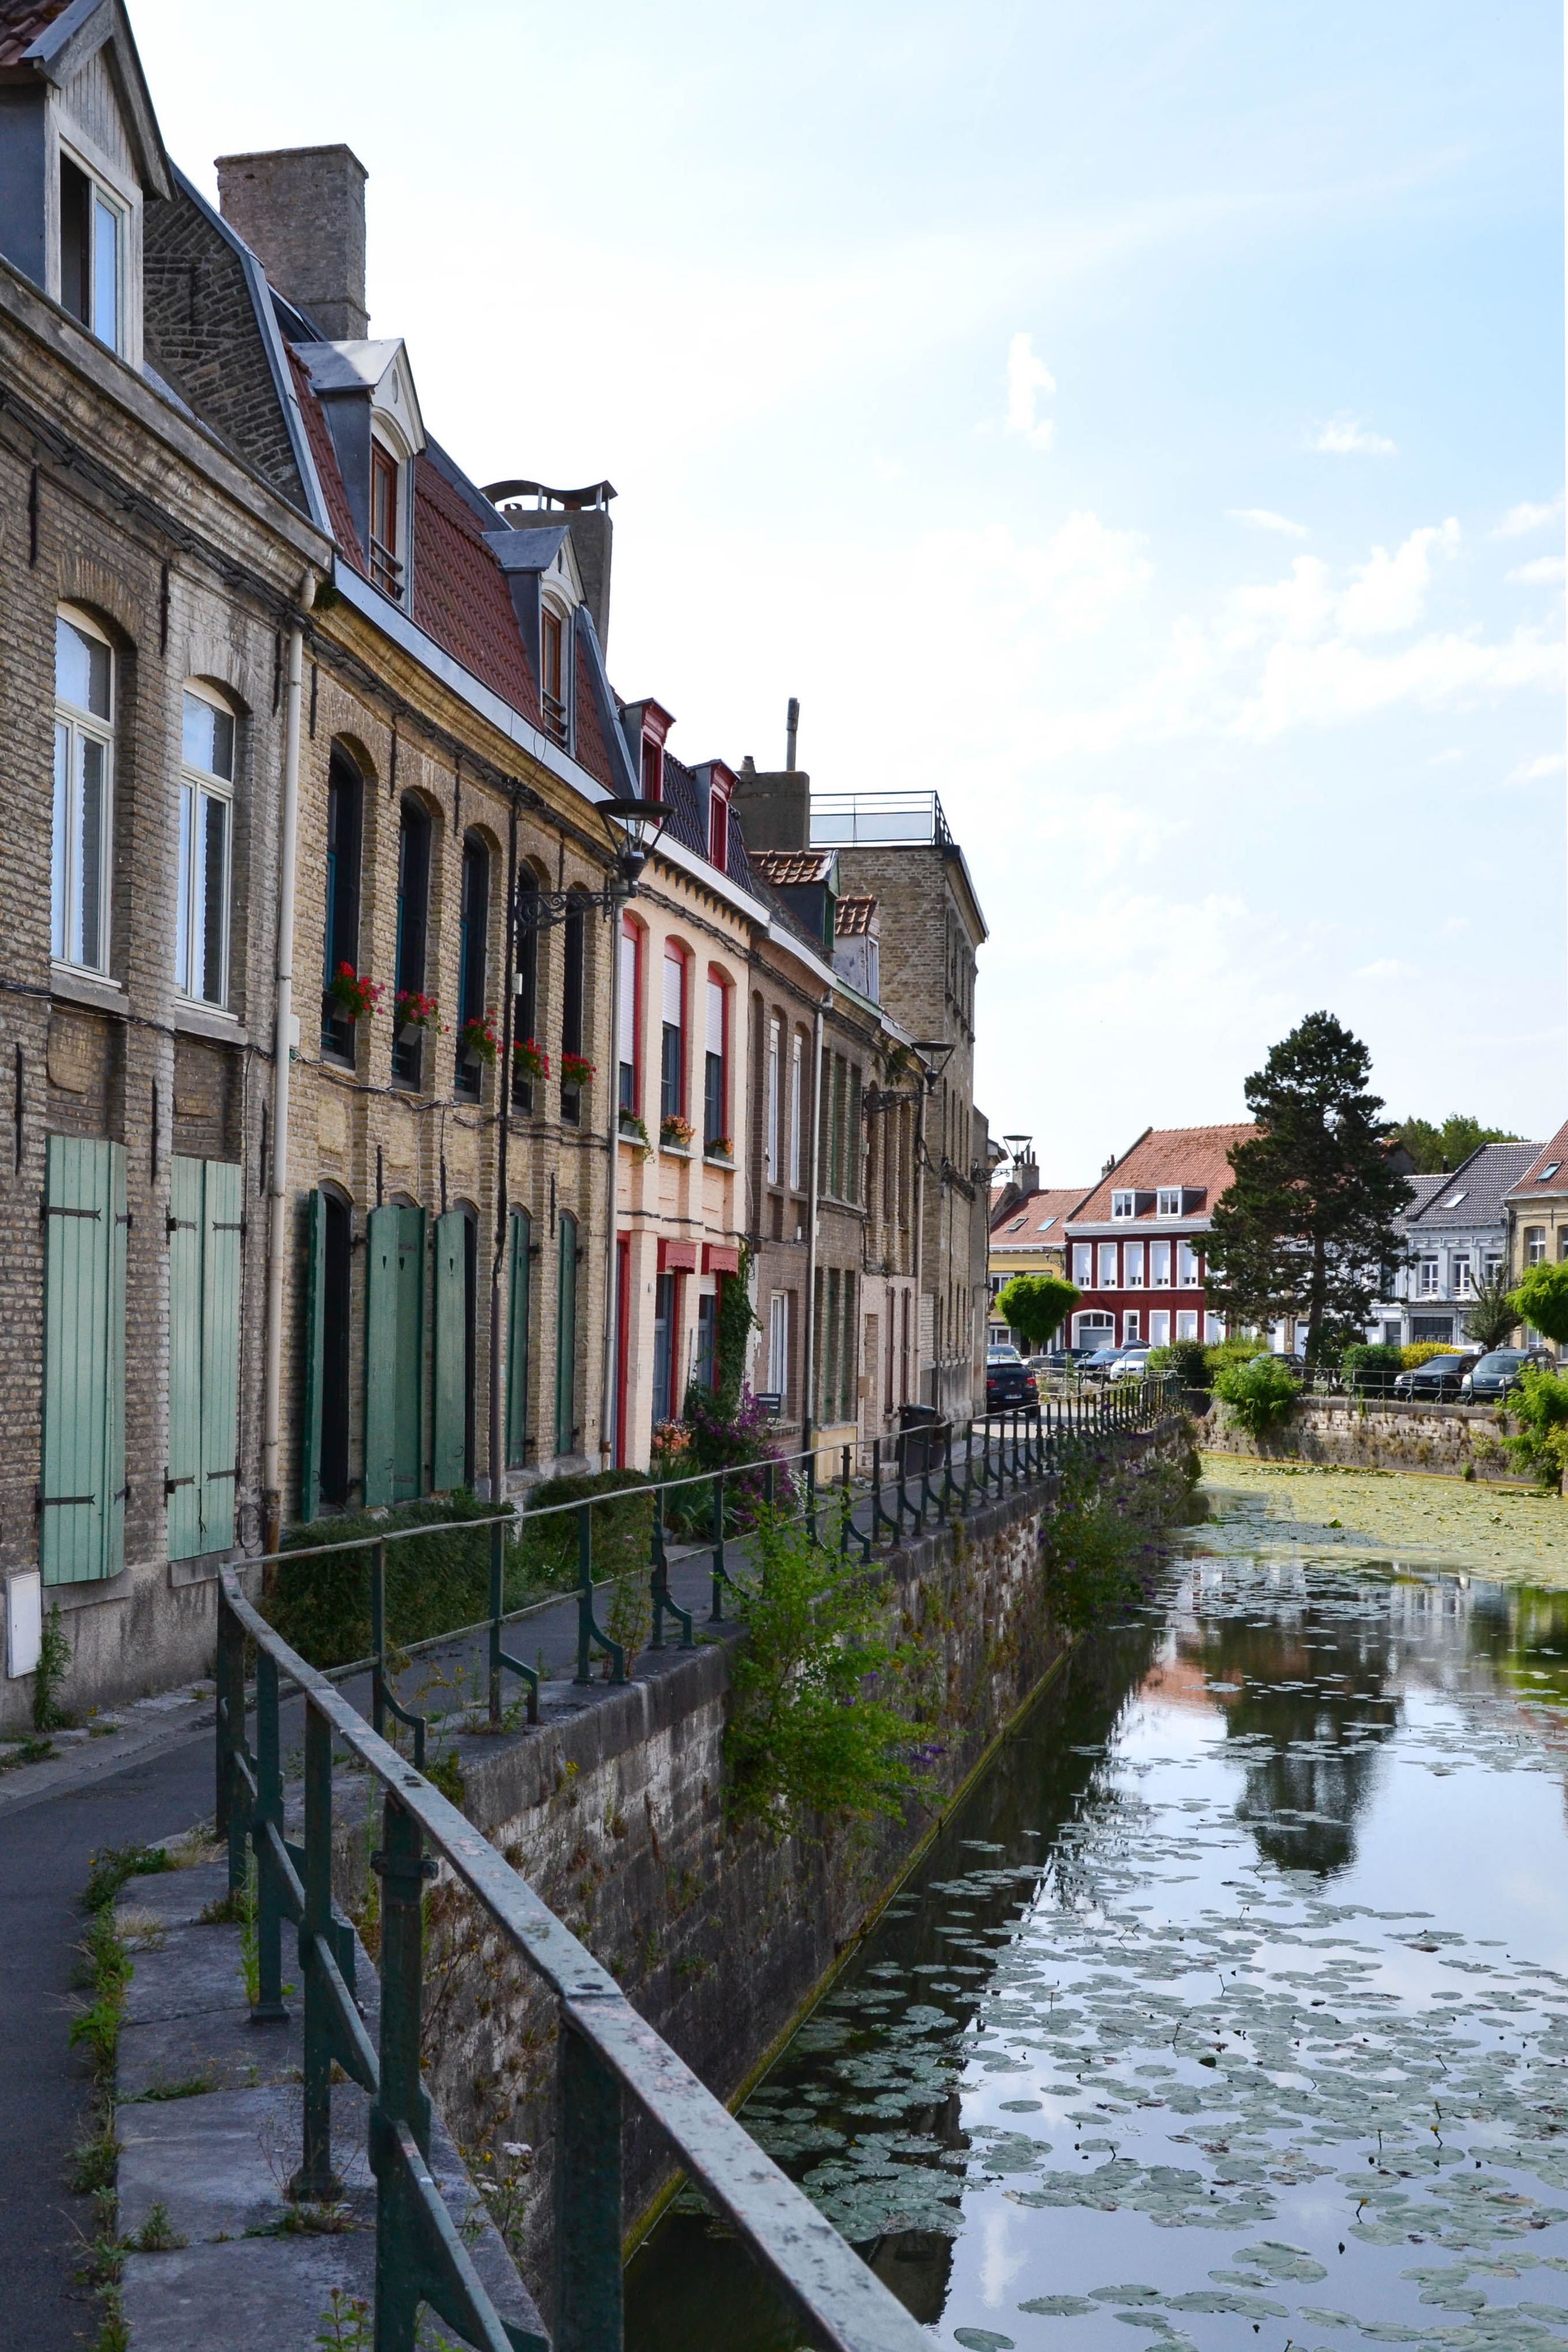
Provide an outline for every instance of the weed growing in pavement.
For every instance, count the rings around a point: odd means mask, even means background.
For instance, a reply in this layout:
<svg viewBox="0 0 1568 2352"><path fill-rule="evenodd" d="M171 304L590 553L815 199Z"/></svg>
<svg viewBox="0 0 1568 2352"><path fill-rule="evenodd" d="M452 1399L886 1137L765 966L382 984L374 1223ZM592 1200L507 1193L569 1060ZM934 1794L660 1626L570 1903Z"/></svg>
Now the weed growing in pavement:
<svg viewBox="0 0 1568 2352"><path fill-rule="evenodd" d="M70 1664L72 1651L57 1600L41 1625L39 1653L34 1674L33 1715L35 1729L43 1734L65 1727L70 1719L59 1705L59 1694Z"/></svg>

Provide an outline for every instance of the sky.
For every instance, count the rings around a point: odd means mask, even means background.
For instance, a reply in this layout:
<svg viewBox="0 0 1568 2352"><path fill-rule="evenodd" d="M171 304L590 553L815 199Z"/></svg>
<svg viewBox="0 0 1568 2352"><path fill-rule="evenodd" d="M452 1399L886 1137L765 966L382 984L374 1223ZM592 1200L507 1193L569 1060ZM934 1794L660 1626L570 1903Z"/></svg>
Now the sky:
<svg viewBox="0 0 1568 2352"><path fill-rule="evenodd" d="M935 789L963 849L991 933L979 960L975 1094L994 1133L1031 1132L1046 1184L1084 1182L1144 1129L1244 1118L1244 1078L1305 1013L1327 1007L1364 1039L1392 1116L1467 1112L1542 1139L1568 1114L1564 836L1562 20L1554 0L812 0L540 4L132 0L132 19L170 152L210 194L217 153L346 140L367 167L371 332L405 336L427 427L474 476L616 485L609 668L618 690L672 709L679 755L781 765L786 698L802 699L800 758L820 790Z"/></svg>

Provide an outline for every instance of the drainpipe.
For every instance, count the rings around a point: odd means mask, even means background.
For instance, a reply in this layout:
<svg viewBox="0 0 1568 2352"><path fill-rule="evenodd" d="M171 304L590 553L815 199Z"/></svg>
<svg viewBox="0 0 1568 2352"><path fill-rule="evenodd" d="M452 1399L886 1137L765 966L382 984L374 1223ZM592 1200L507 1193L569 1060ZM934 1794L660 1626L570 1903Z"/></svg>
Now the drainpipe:
<svg viewBox="0 0 1568 2352"><path fill-rule="evenodd" d="M810 1451L815 1423L815 1313L819 1189L819 1124L821 1116L824 1013L832 1000L829 994L819 1001L815 1011L812 1101L808 1180L807 1257L804 1316L802 1452Z"/></svg>
<svg viewBox="0 0 1568 2352"><path fill-rule="evenodd" d="M498 1086L497 1145L497 1211L490 1290L489 1423L489 1485L492 1508L505 1496L506 1482L503 1386L504 1274L509 1236L509 1146L512 1074L512 1052L516 1018L516 948L517 804L514 793L510 811L507 897L505 1004Z"/></svg>
<svg viewBox="0 0 1568 2352"><path fill-rule="evenodd" d="M611 904L612 929L609 1049L606 1065L610 1081L605 1091L608 1108L607 1137L605 1313L603 1356L603 1396L599 1447L602 1468L613 1466L613 1427L616 1400L616 1343L617 1307L617 1204L619 1103L619 1043L621 947L625 901L618 894Z"/></svg>
<svg viewBox="0 0 1568 2352"><path fill-rule="evenodd" d="M271 1553L279 1549L282 1517L279 1471L280 1411L289 1167L290 1060L296 1026L292 1010L292 995L302 660L302 620L297 617L289 627L286 656L274 1049L272 1143L265 1331L263 1418L263 1549ZM300 595L301 615L312 608L317 588L316 574L306 571Z"/></svg>
<svg viewBox="0 0 1568 2352"><path fill-rule="evenodd" d="M916 1301L916 1352L917 1391L921 1383L919 1318L923 1292L923 1213L925 1162L925 1115L927 1097L926 1074L922 1069L917 1101L915 1147L915 1223L914 1283ZM931 1402L935 1406L936 1373L933 1363L933 1391ZM933 1344L935 1325L933 1310Z"/></svg>

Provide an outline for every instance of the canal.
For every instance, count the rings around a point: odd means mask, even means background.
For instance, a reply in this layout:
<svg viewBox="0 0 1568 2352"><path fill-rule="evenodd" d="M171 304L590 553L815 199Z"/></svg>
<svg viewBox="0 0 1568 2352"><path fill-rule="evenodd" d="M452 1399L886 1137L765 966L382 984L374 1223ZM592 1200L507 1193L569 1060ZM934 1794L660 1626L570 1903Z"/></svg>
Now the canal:
<svg viewBox="0 0 1568 2352"><path fill-rule="evenodd" d="M1283 1472L1209 1458L1210 1520L1184 1532L1148 1602L1085 1646L1012 1736L742 2111L744 2120L944 2347L1026 2352L1357 2352L1368 2342L1476 2352L1561 2352L1568 2330L1568 1506L1515 1492L1377 1474ZM805 2340L727 2233L688 2195L667 2216L628 2270L628 2352L792 2352Z"/></svg>

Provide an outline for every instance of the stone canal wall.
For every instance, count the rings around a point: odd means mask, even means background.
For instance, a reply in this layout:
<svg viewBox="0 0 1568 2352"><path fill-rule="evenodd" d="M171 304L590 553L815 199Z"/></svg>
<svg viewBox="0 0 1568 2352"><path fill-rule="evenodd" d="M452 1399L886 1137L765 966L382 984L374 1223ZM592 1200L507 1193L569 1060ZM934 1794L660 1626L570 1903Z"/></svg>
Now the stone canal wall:
<svg viewBox="0 0 1568 2352"><path fill-rule="evenodd" d="M1328 1465L1425 1472L1499 1482L1531 1484L1517 1478L1512 1460L1502 1445L1505 1421L1496 1409L1387 1401L1373 1406L1348 1398L1311 1398L1296 1406L1288 1423L1258 1440L1237 1425L1229 1408L1216 1401L1199 1424L1199 1442L1203 1448L1268 1459L1297 1460Z"/></svg>
<svg viewBox="0 0 1568 2352"><path fill-rule="evenodd" d="M1043 1481L977 1508L966 1520L912 1539L880 1563L891 1630L918 1647L936 1717L928 1759L933 1792L898 1819L805 1839L769 1836L725 1819L723 1741L730 1687L727 1642L648 1657L626 1688L573 1709L563 1688L547 1685L542 1726L510 1739L459 1738L464 1811L614 1974L640 2010L719 2096L731 2100L766 2058L900 1878L955 1795L1065 1652L1068 1640L1049 1618L1040 1562L1041 1523L1056 1506L1054 1483ZM530 2148L524 2269L537 2293L547 2294L555 2024L552 2001L445 1874L429 1896L425 2049L429 2084L465 2150L489 2149L504 2170L508 2144ZM670 2172L666 2146L628 2116L626 2221L644 2213ZM1190 1453L1191 1423L1181 1420L1152 1434L1106 1441L1106 1454L1136 1479ZM354 1832L340 1845L339 1896L353 1909L363 1905L369 1833Z"/></svg>

